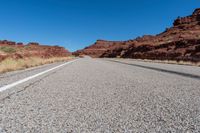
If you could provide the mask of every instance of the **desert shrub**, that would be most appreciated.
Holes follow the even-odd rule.
[[[152,46],[146,45],[141,45],[143,46],[138,46],[136,49],[137,52],[147,52],[152,50],[154,48]]]
[[[200,52],[200,45],[199,45],[195,47],[195,51],[198,52]]]
[[[29,49],[31,47],[27,45],[23,47],[26,49]]]
[[[181,48],[185,48],[188,44],[188,42],[186,41],[178,41],[177,43],[176,41],[175,49]]]
[[[6,53],[12,53],[16,52],[15,48],[10,47],[6,46],[2,46],[1,48],[0,46],[0,51],[2,51]]]

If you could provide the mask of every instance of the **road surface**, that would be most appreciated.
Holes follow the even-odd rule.
[[[75,132],[73,133],[84,132],[94,133],[103,132],[109,133],[112,132],[126,133],[145,132],[176,132],[180,133],[185,132],[200,132],[200,67],[177,65],[163,64],[143,62],[127,59],[102,59],[82,58],[53,70],[18,84],[0,92],[0,132],[17,133],[29,132],[38,133],[58,133]],[[52,64],[26,70],[7,73],[0,75],[0,88],[7,86],[37,74],[56,67],[64,63],[55,63]]]

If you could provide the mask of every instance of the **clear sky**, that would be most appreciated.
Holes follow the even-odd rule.
[[[194,9],[200,7],[200,0],[0,0],[0,40],[4,39],[27,43],[32,41],[41,43],[42,44],[61,45],[72,51],[79,49],[94,43],[97,39],[116,40],[126,40],[147,34],[156,34],[161,32],[172,25],[174,19],[175,19],[179,16],[183,16],[190,15]]]

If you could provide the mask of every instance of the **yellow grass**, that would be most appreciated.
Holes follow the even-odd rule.
[[[0,63],[0,73],[4,73],[5,72],[19,70],[28,68],[41,65],[47,64],[51,63],[56,62],[66,61],[72,59],[72,57],[54,57],[47,59],[36,57],[29,57],[31,58],[20,59],[16,60],[11,58],[8,58],[4,60],[1,62]]]

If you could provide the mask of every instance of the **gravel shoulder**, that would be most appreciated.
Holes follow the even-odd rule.
[[[8,84],[12,83],[18,80],[23,79],[30,76],[41,72],[54,67],[64,63],[65,62],[55,62],[57,63],[47,64],[40,66],[30,68],[23,70],[19,70],[11,72],[3,73],[5,74],[0,74],[0,87],[1,87]]]
[[[105,58],[104,60],[110,61],[118,63],[120,63],[137,67],[139,67],[156,71],[158,71],[173,74],[180,75],[178,76],[183,76],[193,78],[200,79],[200,67],[196,66],[183,65],[169,64],[163,63],[147,62],[132,59],[128,59],[110,58]]]

